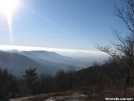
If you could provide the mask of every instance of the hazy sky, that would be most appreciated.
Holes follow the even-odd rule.
[[[114,13],[114,7],[115,0],[19,0],[20,2],[12,14],[11,24],[9,27],[8,22],[6,17],[1,11],[0,14],[0,45],[9,45],[26,46],[39,47],[50,48],[54,48],[82,50],[97,50],[94,46],[95,43],[101,44],[105,45],[111,43],[108,41],[115,41],[115,38],[112,32],[111,28],[115,28],[119,30],[121,32],[127,32],[125,25],[122,21],[122,20],[115,16]],[[119,0],[117,0],[117,5],[121,6],[124,4]]]

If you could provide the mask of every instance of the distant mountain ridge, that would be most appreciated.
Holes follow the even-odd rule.
[[[6,52],[0,51],[0,67],[4,68],[8,68],[9,70],[13,70],[13,72],[17,73],[24,72],[26,69],[31,68],[37,68],[37,72],[40,73],[54,74],[56,70],[57,71],[59,69],[53,66],[49,66],[49,69],[47,65],[43,65],[37,62],[26,56],[16,53],[11,52],[10,54],[10,52]]]
[[[29,51],[29,53],[31,53],[35,56],[41,59],[56,63],[68,64],[69,65],[80,66],[84,67],[90,65],[88,63],[81,61],[71,57],[64,56],[54,52],[40,51]]]
[[[24,55],[27,56],[32,59],[39,63],[46,65],[49,65],[57,67],[57,68],[67,70],[68,69],[70,65],[61,63],[49,62],[51,61],[46,60],[34,55],[34,54],[31,53],[26,51],[23,51],[19,53]],[[82,69],[78,67],[77,66],[76,70]]]
[[[62,69],[67,70],[70,66],[74,66],[76,70],[79,70],[86,67],[88,64],[85,62],[80,61],[74,58],[63,56],[54,52],[42,51],[24,51],[12,50],[10,51],[0,51],[0,67],[5,68],[7,68],[14,71],[16,73],[18,73],[23,72],[23,74],[25,70],[29,68],[37,68],[37,72],[39,73],[43,73],[55,75],[56,71],[59,71],[57,70]]]

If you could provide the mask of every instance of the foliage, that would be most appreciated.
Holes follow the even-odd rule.
[[[19,91],[18,86],[18,82],[17,78],[10,73],[7,69],[1,69],[0,67],[0,99],[5,98],[5,97],[11,95],[9,96],[14,96],[16,92],[17,93]]]
[[[25,70],[25,75],[23,75],[24,78],[27,84],[28,89],[30,93],[34,94],[35,92],[36,82],[38,78],[37,76],[37,72],[36,74],[35,72],[37,68],[32,69],[30,68],[27,70]]]

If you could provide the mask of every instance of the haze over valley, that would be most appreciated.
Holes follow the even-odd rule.
[[[71,67],[74,67],[76,71],[80,70],[87,67],[91,66],[94,61],[99,62],[104,61],[106,57],[102,57],[101,59],[90,54],[86,53],[81,53],[75,52],[77,53],[70,53],[62,55],[63,51],[61,54],[59,53],[47,51],[38,51],[40,50],[34,51],[19,51],[15,49],[12,50],[8,50],[0,51],[0,67],[5,68],[7,68],[14,73],[18,75],[18,74],[22,74],[21,75],[25,72],[26,69],[33,68],[37,68],[37,71],[39,74],[43,73],[55,75],[56,72],[60,69],[67,70]],[[84,57],[80,57],[80,55],[85,56],[81,54],[86,54],[86,56]],[[77,55],[73,56],[75,54]],[[65,51],[64,53],[66,53]],[[74,54],[72,55],[70,54]]]

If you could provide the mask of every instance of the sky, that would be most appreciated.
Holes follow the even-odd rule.
[[[11,15],[10,22],[7,16],[1,11],[0,12],[0,43],[1,47],[7,45],[9,48],[9,45],[18,46],[32,47],[36,47],[54,49],[60,49],[64,51],[66,51],[64,49],[76,50],[80,50],[93,52],[94,51],[98,51],[95,47],[96,42],[98,44],[105,45],[110,44],[110,41],[116,41],[115,36],[112,34],[113,32],[111,28],[116,29],[123,33],[127,33],[127,30],[124,23],[123,23],[121,19],[114,15],[115,9],[114,11],[114,6],[115,1],[120,8],[123,4],[120,0],[114,1],[116,0],[18,0],[19,2],[14,10]]]

